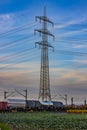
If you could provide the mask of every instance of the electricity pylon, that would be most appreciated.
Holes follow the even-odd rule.
[[[39,96],[39,100],[46,101],[51,101],[50,85],[49,70],[49,62],[48,49],[49,47],[53,48],[48,42],[48,36],[52,36],[54,38],[56,37],[48,31],[47,27],[47,23],[51,23],[53,27],[54,23],[53,22],[49,20],[49,19],[46,15],[46,7],[44,7],[44,15],[42,16],[36,16],[36,22],[38,18],[40,21],[41,24],[42,22],[42,29],[36,29],[33,31],[38,32],[40,33],[42,37],[42,41],[34,43],[36,44],[40,44],[39,45],[41,48],[41,61],[40,76],[40,83]]]

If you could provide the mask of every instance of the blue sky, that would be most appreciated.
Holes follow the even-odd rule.
[[[39,34],[34,35],[34,29],[42,28],[41,24],[37,21],[35,23],[35,16],[43,16],[43,9],[45,5],[47,9],[47,15],[54,23],[54,29],[48,24],[48,28],[55,36],[55,40],[54,42],[50,36],[49,41],[52,46],[54,46],[54,50],[67,51],[74,52],[87,53],[87,0],[78,0],[4,0],[0,2],[0,57],[0,72],[1,70],[0,77],[0,92],[1,90],[0,97],[4,96],[3,95],[4,90],[19,88],[17,89],[21,89],[27,88],[29,93],[29,98],[38,98],[39,86],[40,64],[40,49],[35,48],[35,42],[42,40]],[[86,95],[87,95],[87,59],[86,55],[81,56],[77,56],[77,54],[73,55],[57,53],[53,53],[50,49],[49,51],[50,65],[50,81],[51,93],[52,97],[57,94],[57,96],[55,100],[59,100],[64,101],[59,95],[60,94],[64,96],[66,93],[68,96],[68,100],[70,103],[70,99],[73,95],[75,102],[83,103],[84,98],[87,99]]]

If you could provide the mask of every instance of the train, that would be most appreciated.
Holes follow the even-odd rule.
[[[0,101],[0,111],[6,111],[8,108],[8,102],[4,101]]]
[[[60,101],[52,101],[51,103],[44,101],[46,102],[42,102],[37,100],[31,100],[17,99],[9,99],[6,101],[0,101],[0,111],[10,111],[8,112],[13,111],[44,111],[42,110],[51,111],[63,111],[64,109],[64,104]]]

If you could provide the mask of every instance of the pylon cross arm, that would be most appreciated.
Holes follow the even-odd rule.
[[[44,21],[48,22],[52,24],[53,27],[54,25],[54,23],[49,19],[45,16],[37,16],[35,17],[36,23],[38,18],[39,19],[41,24],[41,20]]]
[[[54,35],[49,32],[51,31],[40,29],[35,29],[34,32],[35,34],[36,31],[40,33],[45,34],[52,36],[55,41],[55,36]]]

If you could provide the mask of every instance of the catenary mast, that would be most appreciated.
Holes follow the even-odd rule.
[[[49,20],[49,19],[46,15],[46,7],[44,7],[44,15],[42,16],[36,16],[36,22],[38,18],[42,24],[42,29],[36,29],[33,31],[38,32],[40,33],[42,37],[42,41],[34,43],[36,44],[40,44],[39,45],[41,48],[41,61],[40,76],[40,81],[39,96],[39,100],[46,101],[51,101],[50,85],[49,69],[49,60],[48,49],[49,47],[53,48],[48,42],[48,36],[53,36],[51,37],[55,38],[53,34],[50,33],[50,31],[48,31],[47,26],[48,23],[51,23],[53,27],[54,23],[53,22]]]

